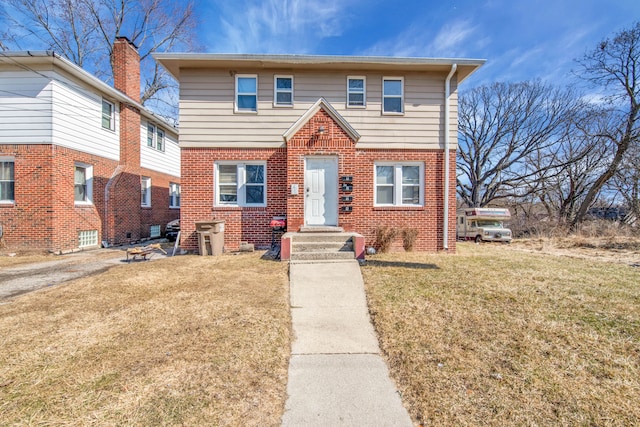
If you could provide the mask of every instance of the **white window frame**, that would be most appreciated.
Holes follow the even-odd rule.
[[[374,186],[373,190],[374,194],[374,206],[385,207],[424,207],[424,195],[425,191],[424,172],[424,162],[383,162],[375,162],[373,171],[374,181]],[[419,175],[420,179],[419,186],[419,204],[403,204],[402,199],[402,166],[419,166]],[[394,168],[393,195],[393,203],[378,203],[377,196],[377,189],[379,185],[391,185],[389,184],[378,184],[377,179],[377,166],[390,166]]]
[[[257,113],[258,109],[258,74],[237,74],[235,77],[235,87],[234,110],[237,113],[248,113],[253,114]],[[256,88],[255,93],[251,92],[239,92],[239,87],[238,80],[241,78],[251,78],[255,79],[256,84]],[[255,109],[243,109],[239,108],[238,97],[241,95],[251,95],[255,96],[256,102]]]
[[[164,152],[165,150],[166,143],[165,132],[161,128],[157,127],[156,128],[156,149],[159,151]]]
[[[156,140],[156,127],[155,125],[151,123],[147,123],[147,147],[154,148],[155,148]]]
[[[0,204],[15,204],[15,158],[11,157],[0,157],[0,171],[1,173],[5,167],[5,163],[11,163],[13,171],[13,177],[10,179],[2,179],[3,174],[0,173],[0,184],[8,183],[12,183],[13,193],[13,198],[5,198],[3,193],[0,191]]]
[[[74,201],[75,205],[93,205],[93,166],[85,163],[75,162],[73,171],[74,183],[73,191],[74,197]],[[84,169],[85,177],[86,192],[86,196],[84,200],[75,200],[75,185],[76,187],[75,173],[77,168]]]
[[[404,81],[404,77],[399,77],[385,76],[382,80],[382,104],[381,102],[382,113],[386,115],[403,115],[405,111],[404,104],[404,94],[405,88]],[[401,87],[401,95],[386,95],[384,90],[386,81],[400,81]],[[386,111],[385,108],[385,102],[384,102],[386,98],[400,98],[400,107],[401,111]]]
[[[180,184],[170,182],[169,187],[169,207],[172,208],[180,208],[180,197],[181,189]]]
[[[151,207],[151,200],[152,202],[151,195],[151,177],[141,176],[141,207]],[[145,193],[145,189],[147,190]]]
[[[293,107],[294,103],[294,79],[293,75],[274,75],[274,96],[273,103],[274,107]],[[291,79],[291,89],[278,89],[277,84],[278,79]],[[291,103],[278,103],[278,93],[291,93]]]
[[[111,130],[111,131],[115,130],[115,104],[109,101],[102,97],[101,110],[101,127],[104,129]],[[104,106],[105,104],[109,105],[111,110],[109,115],[106,115],[104,111]],[[104,124],[105,119],[109,119],[109,125],[107,128]]]
[[[366,76],[347,76],[347,81],[346,85],[347,97],[346,104],[347,108],[366,108]],[[351,80],[363,80],[363,87],[362,92],[351,90],[350,85]],[[351,104],[350,99],[350,94],[359,94],[362,93],[363,97],[363,104]]]
[[[215,194],[215,200],[214,205],[218,207],[267,207],[267,163],[264,161],[247,161],[245,162],[225,161],[214,162],[215,184],[214,190]],[[245,186],[247,185],[246,180],[246,166],[262,166],[264,171],[264,182],[262,183],[263,191],[263,203],[246,203],[246,197]],[[224,202],[220,201],[220,191],[219,168],[220,165],[236,165],[236,178],[237,202]],[[254,185],[258,184],[250,184]]]

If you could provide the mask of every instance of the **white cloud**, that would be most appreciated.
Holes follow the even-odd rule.
[[[451,57],[464,56],[468,50],[468,44],[473,43],[475,47],[486,45],[489,41],[486,37],[476,40],[472,40],[472,36],[476,33],[477,27],[471,24],[471,20],[456,20],[445,24],[434,36],[423,23],[415,23],[402,33],[392,39],[384,40],[375,44],[363,53],[367,55],[384,55],[410,57]]]
[[[221,27],[209,35],[210,41],[209,45],[217,52],[250,53],[310,53],[322,39],[340,35],[349,17],[348,9],[356,0],[247,0],[242,2],[238,1],[231,2],[227,1],[219,2]]]

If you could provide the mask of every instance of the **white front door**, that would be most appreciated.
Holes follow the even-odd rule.
[[[338,191],[337,158],[333,157],[307,157],[305,164],[305,225],[324,225],[333,226],[337,225],[338,209]]]

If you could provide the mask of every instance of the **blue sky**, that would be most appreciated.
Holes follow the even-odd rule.
[[[459,1],[379,0],[196,0],[199,25],[199,41],[203,51],[218,53],[285,53],[331,55],[371,55],[451,58],[456,57],[487,59],[487,63],[463,85],[467,88],[496,81],[518,81],[538,78],[556,84],[565,84],[573,80],[571,70],[577,68],[574,60],[596,46],[598,42],[640,19],[640,0],[463,0]]]

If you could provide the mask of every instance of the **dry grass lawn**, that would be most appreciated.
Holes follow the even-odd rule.
[[[371,314],[393,376],[414,419],[429,426],[577,425],[618,426],[640,425],[640,269],[628,265],[513,250],[505,245],[458,244],[458,255],[390,254],[373,256],[363,269]]]
[[[259,254],[213,257],[184,256],[120,266],[98,275],[20,296],[0,306],[0,425],[57,425],[74,426],[97,425],[279,425],[286,397],[286,382],[290,343],[287,264],[260,260]]]

